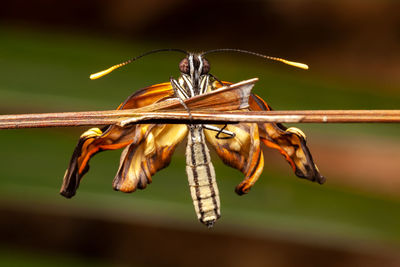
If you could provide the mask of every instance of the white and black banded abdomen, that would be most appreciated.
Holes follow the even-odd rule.
[[[212,227],[214,223],[220,216],[220,204],[218,188],[216,183],[215,172],[214,168],[211,162],[210,154],[205,142],[205,137],[203,131],[203,127],[200,125],[188,125],[189,130],[187,147],[186,150],[186,168],[190,190],[195,210],[200,221],[210,227]]]

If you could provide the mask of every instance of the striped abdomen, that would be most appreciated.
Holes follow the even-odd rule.
[[[206,145],[202,125],[188,125],[189,130],[187,147],[186,152],[186,161],[187,165],[186,168],[192,199],[199,220],[209,227],[212,227],[214,223],[220,216],[220,204],[218,188],[216,183],[214,167],[211,162],[209,151]]]

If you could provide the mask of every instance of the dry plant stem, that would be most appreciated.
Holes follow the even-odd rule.
[[[129,123],[174,123],[189,124],[201,123],[199,124],[214,123],[263,122],[288,123],[400,123],[400,110],[305,110],[283,111],[260,111],[200,112],[192,111],[192,116],[193,120],[190,120],[188,113],[181,110],[159,111],[155,112],[132,110],[111,110],[109,111],[71,112],[59,113],[30,114],[12,115],[0,115],[0,129],[35,128],[58,127],[91,126],[118,124],[122,121],[129,119]]]

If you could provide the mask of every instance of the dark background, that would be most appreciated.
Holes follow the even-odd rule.
[[[304,124],[298,126],[308,135],[308,144],[321,171],[329,180],[322,186],[297,179],[279,153],[265,148],[265,167],[260,179],[248,195],[239,197],[232,191],[243,175],[225,165],[213,154],[221,196],[222,217],[211,231],[196,221],[187,184],[183,143],[176,151],[170,167],[157,173],[148,189],[130,194],[115,193],[110,187],[118,166],[119,151],[101,153],[91,161],[91,170],[85,177],[76,197],[68,201],[57,194],[64,172],[78,137],[86,129],[49,129],[9,130],[0,132],[0,264],[7,266],[77,265],[134,266],[160,265],[297,266],[398,266],[400,238],[400,126],[396,124],[341,124],[336,125]],[[311,69],[306,71],[240,54],[216,54],[209,57],[213,74],[222,79],[235,82],[254,77],[260,78],[254,90],[276,109],[398,109],[400,97],[400,28],[399,3],[395,1],[185,1],[181,0],[169,1],[26,1],[19,0],[2,2],[0,13],[0,114],[113,109],[134,91],[151,84],[167,81],[169,77],[179,75],[177,65],[182,56],[173,52],[151,55],[96,81],[88,80],[89,74],[155,48],[175,47],[193,51],[201,51],[218,48],[240,48],[307,63]]]

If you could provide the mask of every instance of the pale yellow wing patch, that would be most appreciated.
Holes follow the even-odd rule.
[[[120,166],[113,183],[114,189],[125,192],[134,192],[137,188],[144,189],[149,183],[153,182],[151,176],[153,175],[159,170],[168,166],[170,162],[173,153],[177,145],[184,139],[187,134],[187,126],[185,125],[167,124],[169,125],[159,125],[155,126],[148,132],[146,137],[140,144],[127,146],[121,156]]]
[[[315,164],[310,151],[307,146],[305,134],[299,129],[294,127],[286,128],[283,124],[269,123],[258,123],[260,137],[262,142],[269,147],[276,149],[282,154],[291,166],[294,172],[298,177],[307,179],[321,184],[325,182],[326,178],[321,175],[316,164]],[[269,110],[271,109],[263,99],[255,95],[251,95],[249,103],[250,103],[250,110]]]
[[[205,130],[205,134],[208,142],[213,146],[219,156],[225,164],[239,170],[245,174],[245,178],[236,188],[236,192],[240,195],[247,193],[257,180],[262,172],[264,164],[263,155],[260,146],[260,142],[257,124],[251,123],[243,123],[235,125],[228,125],[225,129],[234,133],[235,137],[227,139],[216,139],[216,132],[208,130]],[[217,126],[221,128],[222,124]]]

